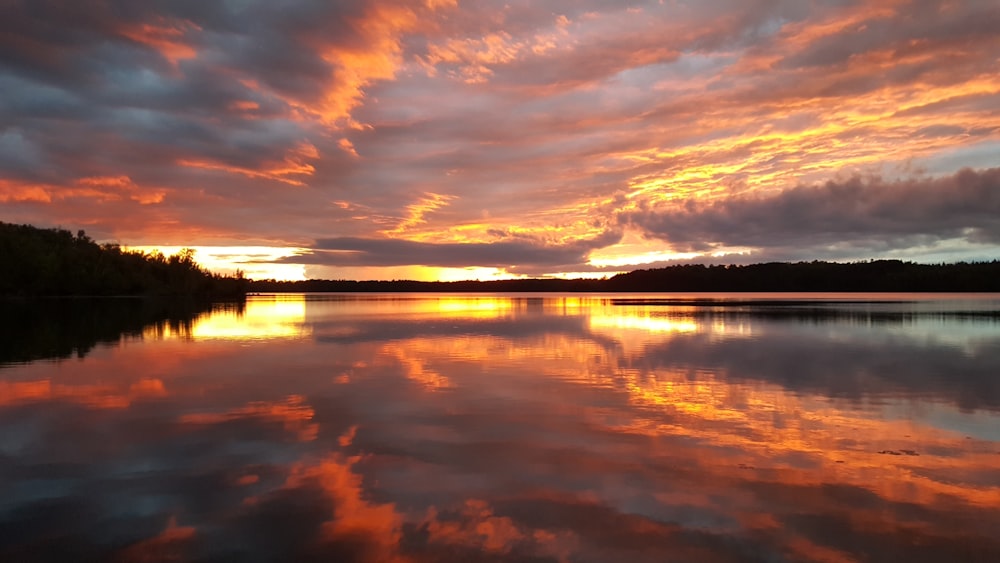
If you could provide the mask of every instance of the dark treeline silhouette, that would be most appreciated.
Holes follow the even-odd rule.
[[[873,260],[868,262],[838,263],[817,261],[792,263],[768,263],[739,266],[723,266],[683,265],[659,269],[635,271],[608,279],[608,289],[615,291],[736,291],[841,292],[1000,292],[1000,261],[930,265],[894,260]]]
[[[116,244],[97,244],[81,230],[75,235],[64,229],[46,229],[0,222],[0,296],[97,296],[120,295],[175,295],[232,298],[242,297],[247,291],[247,282],[239,272],[236,276],[221,276],[202,269],[193,259],[193,251],[186,250],[169,257],[156,253],[149,254],[123,250]]]
[[[295,281],[257,280],[250,282],[249,290],[255,292],[1000,292],[1000,261],[930,265],[894,260],[875,260],[866,262],[838,263],[817,261],[792,263],[767,263],[747,265],[678,265],[657,269],[639,270],[605,279],[530,279],[446,282],[317,280]]]
[[[64,359],[72,357],[83,357],[99,344],[119,342],[123,338],[137,338],[148,332],[161,333],[168,329],[173,333],[188,334],[195,319],[214,310],[231,309],[242,312],[243,302],[207,303],[199,300],[170,298],[94,298],[40,299],[15,298],[0,300],[0,364],[28,362],[43,359]]]

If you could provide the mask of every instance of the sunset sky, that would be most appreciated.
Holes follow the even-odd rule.
[[[893,258],[925,262],[1000,259],[1000,4],[995,0],[725,0],[673,1],[226,0],[0,0],[0,221],[86,231],[93,239],[145,249],[195,247],[197,261],[219,272],[242,268],[251,278],[480,279],[548,275],[595,276],[689,261],[706,263]]]

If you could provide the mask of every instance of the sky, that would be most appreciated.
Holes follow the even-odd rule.
[[[672,264],[892,258],[922,262],[1000,259],[1000,4],[993,0],[720,0],[679,1],[241,0],[0,0],[0,221],[85,231],[96,240],[144,250],[194,248],[196,261],[217,272],[241,270],[256,279],[494,279],[527,276],[600,276]]]

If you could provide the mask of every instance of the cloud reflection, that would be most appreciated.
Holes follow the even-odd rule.
[[[863,557],[885,560],[988,560],[1000,553],[993,531],[1000,523],[1000,437],[994,433],[1000,395],[992,381],[1000,348],[1000,326],[993,319],[919,313],[919,304],[882,305],[878,322],[852,304],[834,306],[842,315],[757,314],[763,306],[618,303],[601,297],[499,298],[424,296],[342,296],[291,300],[304,306],[263,308],[280,324],[297,327],[296,338],[270,338],[269,322],[245,321],[262,335],[144,340],[75,362],[10,366],[0,372],[6,390],[22,398],[0,403],[0,480],[10,492],[0,503],[0,526],[15,532],[0,538],[0,556],[139,560],[155,552],[181,560],[510,561],[839,560]],[[64,393],[30,391],[41,373],[55,386],[100,386],[114,372],[113,384],[143,396],[113,409],[97,409]],[[966,328],[940,340],[929,327]],[[154,369],[152,357],[173,360]]]

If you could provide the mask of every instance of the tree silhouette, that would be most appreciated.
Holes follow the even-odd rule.
[[[241,276],[221,276],[202,269],[194,260],[194,250],[187,248],[168,258],[158,252],[146,253],[123,250],[116,244],[97,244],[81,229],[75,235],[63,229],[42,229],[27,225],[0,223],[0,295],[41,296],[72,295],[104,296],[111,295],[175,295],[217,297],[242,297],[247,291],[247,280]]]
[[[876,260],[854,263],[811,262],[754,264],[741,266],[686,264],[657,269],[638,270],[606,279],[528,279],[444,282],[320,280],[291,281],[255,280],[250,282],[248,290],[258,292],[1000,292],[1000,261],[930,265],[894,260]]]

